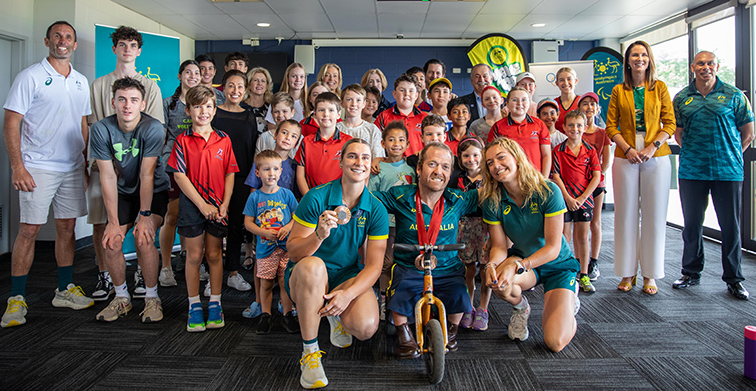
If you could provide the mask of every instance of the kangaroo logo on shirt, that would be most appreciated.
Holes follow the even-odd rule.
[[[131,153],[133,157],[137,156],[140,150],[137,146],[137,140],[132,138],[132,145],[125,150],[122,143],[118,143],[113,145],[114,150],[116,151],[114,155],[119,162],[123,162],[123,157],[129,153]]]
[[[45,81],[44,85],[49,86],[52,82],[53,81],[52,77],[48,77]]]

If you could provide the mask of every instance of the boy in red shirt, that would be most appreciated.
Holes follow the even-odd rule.
[[[395,106],[380,113],[376,119],[375,123],[381,131],[392,121],[398,120],[403,122],[409,133],[408,141],[409,145],[404,155],[406,157],[418,152],[423,148],[421,128],[422,120],[426,117],[428,113],[420,111],[414,104],[418,95],[418,83],[416,77],[406,74],[402,74],[395,80],[393,95],[396,101]]]
[[[461,98],[453,98],[447,105],[448,116],[452,123],[452,127],[447,131],[445,144],[449,146],[455,157],[457,153],[457,147],[460,141],[464,138],[472,135],[467,128],[467,123],[470,117],[469,109],[467,103]]]
[[[187,331],[192,332],[203,331],[207,328],[222,328],[225,324],[220,298],[223,278],[222,249],[223,238],[228,232],[227,213],[234,185],[234,174],[238,169],[230,139],[224,132],[212,128],[211,123],[216,111],[216,94],[207,86],[195,86],[186,93],[186,111],[192,120],[192,128],[178,136],[168,162],[168,170],[174,172],[174,178],[182,192],[179,201],[178,233],[185,238],[187,253],[185,274],[189,303]],[[211,293],[206,323],[199,295],[199,267],[204,255],[208,262],[211,286]]]
[[[302,197],[312,188],[339,178],[342,172],[340,165],[341,150],[344,143],[353,137],[339,131],[336,126],[337,122],[340,118],[340,98],[333,93],[325,92],[317,96],[314,103],[314,117],[319,127],[317,133],[304,137],[295,158],[297,164],[296,179]]]
[[[580,110],[573,110],[565,115],[565,130],[568,138],[554,150],[553,179],[562,192],[568,211],[565,215],[564,233],[566,240],[570,242],[571,230],[571,223],[574,223],[574,241],[575,255],[579,260],[581,268],[578,278],[579,285],[584,292],[596,292],[587,274],[590,258],[590,250],[588,238],[590,223],[592,219],[594,206],[593,193],[601,179],[601,166],[595,148],[583,141],[582,137],[586,126],[586,117]]]
[[[548,178],[551,171],[552,160],[549,130],[542,121],[527,114],[531,100],[530,94],[524,88],[514,87],[509,92],[507,98],[507,106],[509,113],[506,117],[494,124],[488,135],[487,142],[491,142],[495,138],[503,136],[517,142],[523,149],[529,160],[538,171],[542,173],[544,177]]]

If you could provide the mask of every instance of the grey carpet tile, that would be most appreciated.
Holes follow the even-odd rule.
[[[590,390],[654,390],[658,389],[651,383],[638,371],[631,366],[623,359],[574,359],[560,361],[557,366],[552,360],[528,360],[529,365],[544,390],[562,391],[567,390],[577,390],[581,391]]]
[[[49,344],[49,348],[55,350],[103,351],[136,353],[148,346],[163,332],[163,325],[159,326],[155,324],[145,325],[136,319],[119,319],[117,323],[107,324],[94,320],[94,314],[92,319],[67,333],[62,334]]]
[[[617,353],[624,357],[664,356],[664,357],[711,356],[717,356],[715,351],[699,343],[694,337],[687,334],[674,325],[669,323],[595,323],[591,326],[605,342],[614,348]]]
[[[699,321],[716,320],[728,318],[744,319],[749,317],[749,313],[753,315],[754,311],[747,311],[751,306],[746,303],[742,305],[731,305],[733,306],[719,304],[710,299],[699,298],[688,300],[681,300],[680,298],[666,299],[659,298],[661,300],[651,300],[645,301],[641,304],[667,322],[681,321]],[[726,303],[729,299],[725,296],[722,300]]]
[[[610,344],[605,341],[594,331],[590,325],[578,326],[575,336],[567,347],[560,352],[555,353],[548,349],[544,341],[542,329],[539,325],[531,325],[529,328],[530,335],[527,341],[522,342],[508,341],[518,346],[527,360],[539,359],[560,361],[575,359],[582,359],[619,358],[621,357]]]
[[[708,321],[684,321],[676,324],[685,333],[691,336],[697,341],[714,351],[721,357],[729,357],[740,358],[742,363],[743,356],[742,352],[744,348],[744,326],[738,327],[720,320],[713,319]]]
[[[663,322],[663,318],[648,309],[636,298],[625,294],[631,292],[613,292],[615,291],[599,295],[598,293],[592,296],[580,295],[581,301],[581,308],[577,316],[583,321],[588,323],[599,322],[604,322],[621,324],[634,323],[652,323]]]
[[[11,390],[67,390],[86,389],[96,383],[99,379],[112,371],[128,356],[124,353],[108,351],[92,352],[70,351],[63,351],[44,357],[39,357],[34,364],[16,368],[12,384],[6,384],[2,389]]]
[[[162,333],[154,338],[140,353],[144,355],[189,356],[206,357],[227,357],[248,330],[238,322],[230,322],[220,329],[208,329],[203,332],[187,332],[185,322],[168,328],[164,328]],[[184,357],[189,361],[192,357]]]
[[[739,390],[751,390],[756,389],[756,381],[745,378],[742,374],[742,366],[739,371],[733,366],[716,358],[710,357],[688,357],[684,358],[674,357],[651,357],[639,357],[627,359],[631,366],[646,377],[659,390]]]
[[[209,357],[165,356],[143,356],[133,356],[120,361],[116,367],[106,375],[101,377],[92,388],[96,390],[151,390],[155,389],[188,390],[201,390],[210,389],[217,374],[225,364],[226,358]]]
[[[75,318],[54,317],[47,317],[43,318],[36,316],[31,316],[27,315],[27,324],[21,326],[4,329],[0,333],[0,346],[3,351],[10,352],[14,351],[21,352],[33,352],[38,354],[43,357],[49,350],[50,345],[60,338],[60,336],[65,335],[78,327],[81,321]]]
[[[225,390],[298,390],[302,389],[299,383],[300,367],[298,360],[288,354],[280,358],[244,357],[230,357],[216,374],[208,389]]]

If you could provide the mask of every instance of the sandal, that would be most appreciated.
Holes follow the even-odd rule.
[[[637,276],[633,276],[631,280],[630,277],[626,277],[621,280],[619,284],[617,289],[626,292],[631,290],[633,286],[637,285]]]
[[[654,280],[650,279],[644,278],[644,282],[643,289],[644,292],[650,295],[654,295],[658,292],[658,288],[655,283],[656,282],[647,283]]]
[[[249,256],[247,256],[244,261],[242,265],[242,267],[246,270],[252,270],[252,267],[253,269],[255,263],[255,259],[253,257]]]

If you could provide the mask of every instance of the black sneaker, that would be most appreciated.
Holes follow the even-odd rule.
[[[257,327],[256,332],[258,334],[266,334],[270,333],[272,327],[271,320],[271,314],[267,313],[263,313],[260,317],[260,320]]]
[[[181,251],[178,256],[177,258],[176,267],[175,269],[177,272],[184,271],[185,267],[186,259],[186,251]]]
[[[600,274],[600,273],[598,265],[597,260],[591,259],[589,262],[588,270],[587,274],[590,280],[591,281],[595,281],[599,278]]]
[[[146,289],[144,280],[142,274],[141,270],[137,270],[134,275],[135,281],[135,286],[132,298],[144,298],[146,294]]]
[[[300,327],[298,322],[298,318],[290,310],[290,312],[283,316],[281,320],[281,325],[287,332],[292,334],[300,332]]]
[[[98,280],[94,291],[91,296],[94,301],[107,301],[110,295],[114,293],[114,287],[110,279],[105,277],[105,273],[101,271],[98,275]]]

